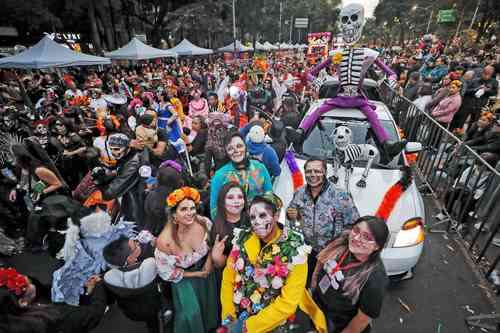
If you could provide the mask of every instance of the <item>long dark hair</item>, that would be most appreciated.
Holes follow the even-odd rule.
[[[183,186],[184,185],[184,181],[181,174],[175,169],[169,166],[164,166],[159,168],[158,175],[158,182],[160,186],[164,186],[168,189],[167,194]]]
[[[248,218],[246,213],[247,203],[247,198],[245,192],[240,184],[235,182],[231,182],[224,184],[219,193],[217,199],[217,213],[214,222],[213,232],[212,235],[214,236],[218,234],[221,239],[227,235],[231,234],[234,227],[233,223],[228,223],[225,211],[225,198],[227,194],[231,189],[236,188],[240,189],[243,194],[245,205],[244,209],[241,213],[240,221],[240,225],[247,224]]]
[[[362,289],[373,271],[380,263],[380,255],[389,237],[389,230],[385,221],[379,217],[367,215],[359,218],[355,221],[352,227],[364,222],[366,223],[379,248],[372,253],[367,260],[360,266],[347,272],[344,280],[343,291],[344,296],[351,298],[352,304],[356,304]],[[318,256],[318,263],[313,274],[313,282],[317,282],[317,276],[319,269],[330,259],[336,259],[349,248],[349,237],[351,229],[343,231],[339,237],[334,240],[323,249]]]

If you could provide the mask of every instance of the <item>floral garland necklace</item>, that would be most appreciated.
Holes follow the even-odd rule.
[[[252,229],[243,230],[238,228],[234,228],[233,248],[229,256],[233,259],[233,268],[236,273],[235,278],[235,284],[233,290],[233,302],[235,305],[240,319],[245,319],[257,313],[262,309],[269,305],[275,297],[279,295],[287,277],[294,265],[305,263],[311,250],[310,246],[304,244],[303,236],[289,228],[285,227],[280,238],[274,243],[264,246],[259,253],[255,266],[251,263],[244,248],[244,243],[252,236]]]

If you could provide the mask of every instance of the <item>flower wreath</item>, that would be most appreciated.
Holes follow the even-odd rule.
[[[0,287],[6,287],[9,292],[13,292],[15,295],[20,296],[26,291],[29,284],[27,277],[19,273],[13,268],[0,268]]]
[[[178,203],[187,198],[192,199],[197,205],[200,201],[200,196],[199,192],[195,189],[190,187],[182,187],[172,192],[167,198],[167,205],[171,208],[177,206]]]
[[[239,319],[245,320],[248,317],[257,313],[271,303],[280,292],[285,280],[292,269],[294,265],[304,264],[312,248],[305,244],[302,235],[291,229],[285,227],[280,238],[276,243],[270,244],[262,249],[255,266],[251,263],[244,248],[244,243],[249,239],[252,234],[252,229],[243,230],[236,227],[234,231],[233,248],[229,255],[233,262],[233,268],[235,272],[235,284],[233,290],[233,301],[239,314]]]

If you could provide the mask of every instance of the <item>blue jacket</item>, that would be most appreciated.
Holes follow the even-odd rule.
[[[254,143],[247,139],[247,148],[249,153],[251,157],[258,160],[262,162],[269,172],[271,177],[276,177],[280,175],[281,169],[278,156],[274,149],[270,145],[266,143]]]

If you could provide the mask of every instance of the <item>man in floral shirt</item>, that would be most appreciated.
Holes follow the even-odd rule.
[[[223,332],[235,333],[246,332],[259,333],[280,331],[288,331],[293,326],[298,326],[294,322],[298,308],[313,321],[316,331],[322,333],[326,333],[326,322],[324,316],[312,299],[305,287],[308,273],[307,256],[310,250],[309,246],[305,245],[301,234],[287,227],[280,227],[278,222],[281,205],[281,200],[272,194],[256,195],[249,208],[249,217],[252,227],[247,229],[234,228],[233,247],[224,270],[221,286],[222,318]],[[299,331],[307,331],[306,327],[299,327]]]
[[[287,210],[287,218],[292,221],[300,222],[301,227],[306,243],[312,247],[312,251],[309,262],[311,267],[314,268],[316,255],[333,239],[339,235],[347,224],[349,225],[359,218],[359,214],[351,196],[348,192],[338,190],[326,177],[326,164],[323,160],[312,158],[305,163],[304,169],[307,185],[298,190],[291,201]]]

